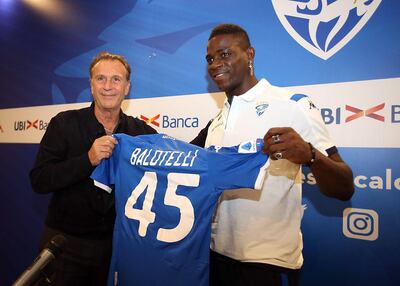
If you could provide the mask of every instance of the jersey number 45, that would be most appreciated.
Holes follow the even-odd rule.
[[[159,241],[168,242],[176,242],[186,237],[192,229],[194,222],[194,209],[190,200],[184,196],[175,194],[179,185],[191,187],[199,187],[200,177],[198,174],[179,173],[169,173],[167,177],[168,181],[167,188],[165,194],[164,201],[165,205],[174,206],[180,209],[180,220],[175,228],[170,229],[162,228],[158,228],[157,238]],[[157,174],[154,172],[145,172],[139,183],[132,192],[125,205],[125,214],[128,218],[140,221],[139,222],[139,228],[138,232],[141,237],[145,237],[147,232],[148,225],[155,221],[156,214],[151,211],[155,194],[157,187]],[[139,196],[147,189],[142,209],[137,209],[133,208]]]

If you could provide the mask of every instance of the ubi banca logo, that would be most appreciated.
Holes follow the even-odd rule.
[[[36,119],[32,119],[34,120],[16,121],[14,123],[14,129],[15,131],[34,130],[46,130],[48,124],[49,123],[42,120]]]
[[[197,128],[199,125],[199,118],[197,117],[173,117],[168,115],[164,115],[156,114],[158,115],[147,117],[149,116],[140,115],[140,119],[141,119],[147,123],[153,125],[157,127],[168,128]]]
[[[386,105],[385,103],[381,103],[376,105],[367,107],[364,106],[346,105],[344,107],[328,108],[321,108],[320,111],[325,124],[335,124],[348,123],[358,119],[363,118],[370,120],[382,122],[389,121],[392,123],[400,123],[400,105]],[[386,113],[387,120],[384,118]]]

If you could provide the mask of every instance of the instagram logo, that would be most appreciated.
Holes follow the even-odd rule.
[[[366,209],[350,208],[346,208],[343,212],[343,232],[346,237],[358,239],[374,241],[378,238],[379,230],[379,219],[378,215],[374,210]]]

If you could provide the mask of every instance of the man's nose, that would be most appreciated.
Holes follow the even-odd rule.
[[[211,70],[213,70],[217,69],[223,65],[223,61],[218,57],[216,57],[209,66],[210,71]]]
[[[112,79],[106,79],[106,80],[104,84],[104,89],[108,90],[112,88]]]

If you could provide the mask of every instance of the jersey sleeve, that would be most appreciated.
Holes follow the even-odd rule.
[[[107,159],[102,160],[92,173],[91,176],[94,182],[94,185],[110,193],[111,193],[114,188],[115,183],[115,179],[116,167],[118,164],[119,145],[116,146],[111,157]]]
[[[214,179],[214,182],[217,188],[222,190],[227,189],[249,188],[259,190],[261,189],[267,172],[267,168],[269,164],[268,155],[264,154],[259,150],[255,151],[243,150],[242,146],[245,144],[252,144],[248,142],[235,147],[227,147],[216,149],[217,152],[210,152],[209,157],[210,171]]]

